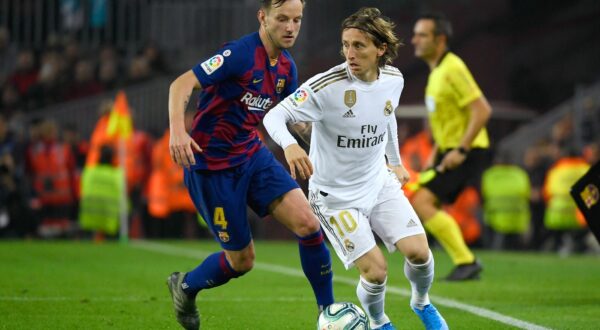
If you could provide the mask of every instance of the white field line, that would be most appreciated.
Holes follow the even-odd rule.
[[[533,330],[551,330],[545,327],[515,318],[483,308],[460,302],[456,300],[435,295],[430,295],[431,300],[437,305],[458,309],[488,319],[522,329]],[[201,259],[207,257],[211,252],[199,250],[191,250],[177,247],[161,243],[139,240],[131,242],[131,246],[140,249],[170,255],[187,257],[195,259]],[[304,273],[298,269],[272,264],[259,262],[255,262],[254,267],[256,269],[267,271],[298,277],[305,277]],[[411,293],[410,290],[387,285],[387,292],[410,298]],[[357,283],[355,279],[335,275],[333,279],[335,282],[347,284],[353,286]]]

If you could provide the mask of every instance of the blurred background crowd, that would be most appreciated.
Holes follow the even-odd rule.
[[[257,0],[212,1],[166,0],[0,0],[0,238],[90,237],[79,225],[82,174],[85,168],[101,163],[103,154],[114,167],[120,164],[117,145],[99,133],[113,108],[117,90],[125,91],[135,129],[128,140],[125,171],[129,201],[130,237],[155,238],[193,238],[210,236],[186,199],[180,171],[169,160],[167,107],[168,85],[175,76],[212,54],[222,43],[257,30]],[[291,51],[296,60],[301,81],[342,61],[339,55],[339,26],[341,19],[364,5],[377,6],[397,23],[396,33],[406,42],[395,65],[405,74],[406,86],[397,112],[402,156],[417,178],[432,146],[422,103],[428,68],[413,56],[410,41],[414,19],[420,11],[444,11],[455,25],[455,37],[450,48],[464,59],[495,109],[489,126],[494,152],[481,184],[476,180],[449,209],[457,218],[469,244],[488,248],[549,250],[567,253],[599,250],[584,223],[572,208],[560,219],[552,219],[575,177],[600,160],[600,44],[594,41],[600,28],[600,7],[596,1],[537,1],[495,0],[419,1],[415,0],[389,1],[308,1],[298,44]],[[257,238],[287,238],[287,232],[276,223],[254,217],[250,220]],[[506,220],[494,208],[506,202],[507,195],[513,208],[500,207],[511,220]],[[263,138],[281,158],[281,153],[267,136]]]

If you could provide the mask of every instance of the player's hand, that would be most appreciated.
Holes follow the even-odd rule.
[[[195,159],[193,151],[202,152],[202,150],[196,142],[185,131],[181,132],[171,132],[169,145],[170,149],[170,154],[173,161],[177,164],[184,167],[188,168],[192,165],[195,165]]]
[[[466,160],[466,155],[460,153],[457,149],[453,149],[445,155],[440,164],[435,168],[438,172],[442,173],[448,170],[452,170],[462,164]]]
[[[292,144],[284,150],[285,157],[288,163],[290,169],[290,173],[293,179],[296,179],[296,172],[297,170],[301,178],[305,180],[309,178],[313,173],[313,167],[311,162],[308,156],[304,150],[297,144]]]
[[[403,186],[410,181],[410,176],[409,172],[405,169],[403,165],[400,165],[396,166],[389,166],[389,167],[395,174],[399,180],[402,186]]]

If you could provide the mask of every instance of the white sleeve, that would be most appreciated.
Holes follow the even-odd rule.
[[[306,122],[312,122],[319,121],[322,117],[322,111],[310,87],[303,85],[283,100],[268,112],[264,118],[263,124],[272,139],[283,149],[287,148],[288,146],[297,142],[287,128],[287,123]]]
[[[388,123],[388,140],[386,146],[386,151],[385,151],[388,161],[390,165],[395,166],[402,165],[402,162],[399,150],[398,134],[397,129],[397,125],[396,118],[394,112],[393,112],[390,119]]]

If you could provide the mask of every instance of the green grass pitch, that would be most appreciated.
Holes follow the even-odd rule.
[[[116,243],[95,244],[83,241],[1,241],[0,246],[0,329],[178,329],[172,310],[165,279],[174,270],[189,271],[207,254],[218,249],[218,245],[212,241],[192,242],[181,241]],[[432,301],[443,314],[452,329],[507,329],[518,328],[541,329],[600,329],[600,258],[596,256],[574,256],[562,258],[552,254],[517,253],[477,251],[485,267],[481,280],[464,283],[446,283],[437,279],[432,289]],[[295,242],[258,241],[256,245],[257,263],[252,272],[221,287],[201,292],[198,299],[203,329],[315,329],[317,314],[312,292],[302,275]],[[388,255],[389,273],[386,311],[398,329],[422,329],[420,322],[409,308],[408,283],[403,275],[401,255]],[[334,255],[335,296],[337,300],[358,303],[355,295],[357,270],[346,271]],[[447,255],[440,250],[434,250],[436,265],[436,278],[442,278],[452,268]]]

